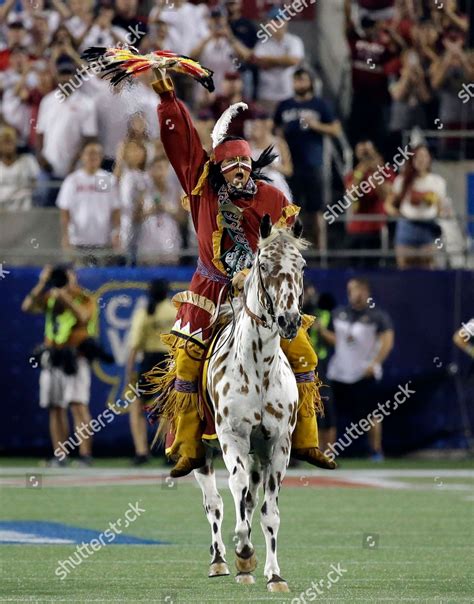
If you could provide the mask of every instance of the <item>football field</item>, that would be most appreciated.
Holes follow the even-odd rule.
[[[471,462],[388,462],[376,465],[355,461],[345,462],[337,472],[314,471],[304,466],[289,471],[280,495],[281,524],[278,545],[281,573],[291,588],[290,594],[268,594],[263,574],[264,548],[258,513],[254,516],[253,538],[259,561],[255,585],[237,585],[234,580],[233,537],[234,510],[223,469],[217,472],[225,509],[223,530],[231,576],[208,579],[210,530],[201,505],[201,493],[193,479],[172,482],[157,461],[143,469],[130,469],[124,460],[97,462],[93,469],[68,468],[61,470],[43,469],[33,460],[3,460],[0,468],[1,488],[0,548],[1,556],[0,602],[153,602],[170,604],[259,602],[292,603],[317,601],[345,603],[412,602],[452,603],[473,601],[474,529],[474,475]]]

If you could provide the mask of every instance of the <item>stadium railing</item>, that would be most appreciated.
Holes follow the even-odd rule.
[[[61,248],[60,235],[59,212],[56,208],[34,208],[26,212],[0,211],[0,262],[9,265],[25,265],[40,266],[49,262],[83,259],[88,255],[95,257],[100,265],[102,261],[108,264],[130,264],[130,257],[126,250],[119,253],[108,249],[92,249],[88,252],[83,250],[65,250]],[[358,259],[379,259],[379,266],[393,265],[395,252],[392,246],[391,235],[396,218],[375,214],[356,215],[344,214],[336,219],[334,224],[329,226],[326,221],[321,222],[326,233],[322,240],[329,243],[319,249],[312,247],[304,253],[306,257],[324,267],[329,266],[332,261]],[[474,268],[474,253],[473,242],[468,233],[468,225],[474,226],[474,215],[463,215],[458,214],[440,220],[444,233],[435,241],[435,256],[437,267]],[[380,249],[354,249],[347,246],[344,237],[346,223],[358,221],[382,222],[380,244]],[[166,255],[161,257],[138,254],[138,263],[173,264],[187,259],[190,263],[198,256],[196,247],[191,246],[181,250],[178,255]]]

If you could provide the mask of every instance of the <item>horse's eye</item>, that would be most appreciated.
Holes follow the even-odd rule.
[[[260,268],[262,272],[266,273],[268,271],[267,266],[265,263],[261,263],[263,264],[260,264]]]

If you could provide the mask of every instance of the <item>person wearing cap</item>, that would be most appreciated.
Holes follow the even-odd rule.
[[[187,291],[178,293],[172,300],[178,308],[177,319],[171,332],[162,339],[170,347],[171,363],[165,372],[157,368],[154,376],[155,390],[161,394],[160,400],[150,412],[150,420],[160,414],[172,423],[175,441],[166,450],[168,456],[177,462],[170,474],[175,477],[183,476],[204,464],[204,448],[201,440],[203,415],[198,393],[198,382],[201,364],[210,335],[211,318],[222,295],[232,283],[242,286],[245,276],[253,262],[259,239],[259,228],[262,217],[269,215],[273,224],[282,227],[292,223],[300,209],[289,202],[281,192],[267,182],[261,171],[275,159],[271,148],[264,151],[256,160],[252,160],[250,146],[245,139],[227,136],[227,126],[238,109],[246,108],[245,104],[232,105],[219,119],[212,133],[213,147],[211,154],[207,154],[202,146],[188,110],[175,94],[172,80],[161,71],[157,72],[158,79],[151,85],[160,97],[158,112],[162,141],[167,155],[187,196],[186,203],[191,213],[197,237],[199,253],[198,265]],[[293,436],[293,455],[321,467],[334,468],[335,464],[325,457],[317,447],[316,408],[321,405],[315,372],[317,357],[310,345],[306,330],[302,327],[292,341],[282,341],[282,347],[295,373],[300,397],[298,420]],[[303,320],[306,329],[312,321]]]
[[[304,215],[305,224],[311,225],[311,232],[315,244],[322,248],[323,244],[321,233],[323,220],[322,211],[324,207],[322,191],[323,187],[323,148],[324,136],[337,137],[341,131],[341,126],[328,103],[316,95],[312,72],[306,68],[298,68],[293,75],[293,95],[278,104],[275,114],[274,119],[277,130],[285,139],[290,149],[294,168],[294,172],[290,181],[290,186],[294,196],[301,204]]]

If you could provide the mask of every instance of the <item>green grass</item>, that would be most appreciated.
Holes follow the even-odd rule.
[[[424,469],[428,470],[435,469],[474,469],[474,458],[467,456],[461,459],[415,459],[407,457],[405,458],[387,458],[381,463],[375,463],[368,459],[354,458],[337,458],[340,469]],[[36,457],[0,457],[0,468],[5,467],[39,467],[44,464],[44,460]],[[130,458],[98,458],[94,460],[93,467],[102,468],[125,468],[130,467]],[[143,466],[146,468],[156,468],[168,466],[163,457],[153,457],[149,465]],[[216,467],[221,468],[225,467],[221,458],[216,459]]]
[[[288,582],[293,593],[284,596],[267,592],[263,576],[264,554],[263,539],[256,514],[253,535],[259,561],[256,586],[238,586],[232,577],[207,579],[210,531],[202,510],[200,490],[191,484],[178,483],[177,488],[169,489],[159,483],[155,486],[129,486],[26,489],[5,487],[1,492],[0,510],[3,520],[48,520],[104,531],[110,522],[122,517],[130,502],[138,501],[146,511],[126,530],[131,535],[170,541],[171,545],[149,546],[108,545],[85,561],[62,582],[55,574],[56,565],[75,551],[74,545],[4,545],[0,547],[1,564],[0,601],[9,601],[89,603],[94,602],[140,602],[209,604],[251,602],[305,602],[298,595],[311,587],[311,581],[325,580],[332,564],[342,566],[346,571],[336,583],[315,600],[326,602],[432,602],[443,603],[472,602],[473,586],[468,577],[472,570],[474,531],[473,493],[433,488],[425,491],[351,488],[283,488],[280,498],[281,526],[279,540],[279,560],[282,574]],[[234,510],[228,489],[222,488],[225,507],[224,536],[227,545],[229,566],[233,569],[231,545]],[[374,549],[363,547],[363,534],[378,535],[378,545]],[[439,469],[467,467],[457,461],[449,465],[437,464]],[[454,476],[448,482],[465,483]]]

